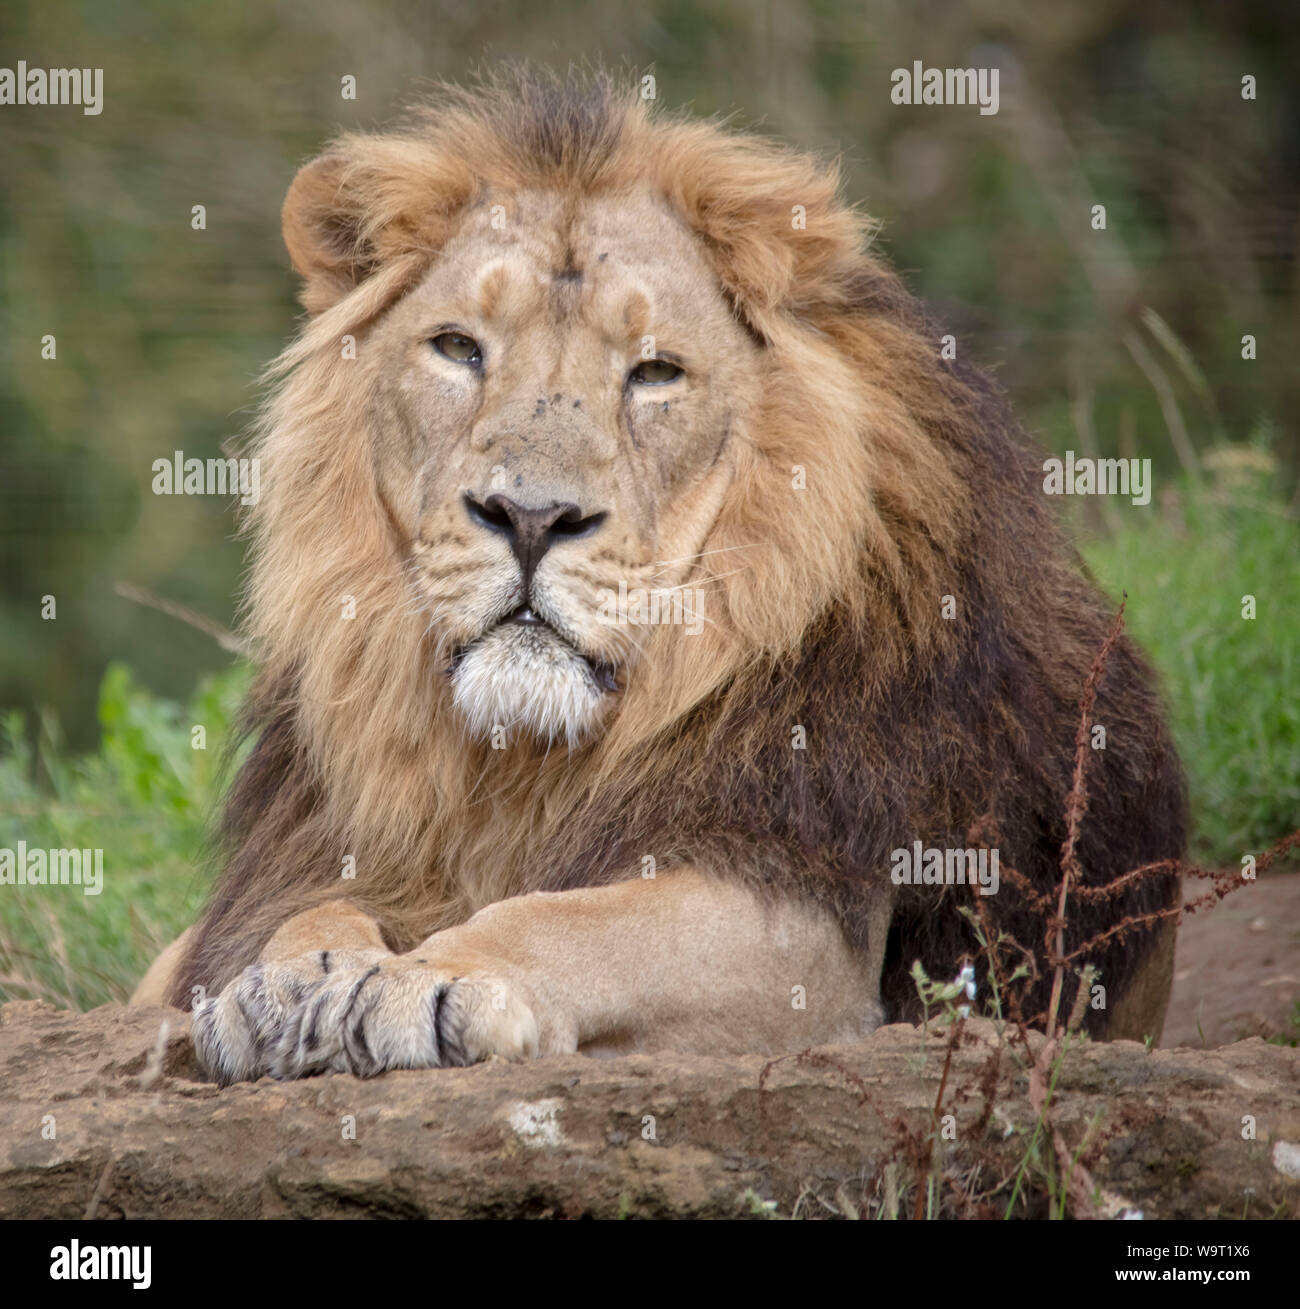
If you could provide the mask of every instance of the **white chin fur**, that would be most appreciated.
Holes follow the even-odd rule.
[[[574,746],[589,734],[601,716],[604,696],[593,680],[585,660],[547,629],[508,625],[494,628],[465,652],[453,676],[454,701],[472,735],[489,740],[502,728],[508,743],[522,730],[547,743],[560,739]]]

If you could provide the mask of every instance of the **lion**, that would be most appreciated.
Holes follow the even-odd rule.
[[[1083,683],[1113,617],[1045,503],[1038,455],[987,378],[965,362],[940,359],[939,335],[878,252],[871,223],[843,199],[836,165],[719,123],[660,113],[608,73],[557,76],[514,68],[440,91],[387,132],[345,135],[296,174],[283,208],[283,234],[310,318],[281,359],[252,443],[264,488],[248,522],[253,548],[245,623],[260,666],[245,717],[251,744],[231,789],[221,830],[222,869],[202,919],[154,963],[134,998],[191,1007],[198,1058],[217,1081],[443,1066],[568,1052],[779,1052],[850,1040],[919,1014],[912,964],[947,979],[977,954],[966,887],[895,879],[898,850],[968,848],[974,823],[992,821],[1002,866],[1019,872],[987,899],[999,928],[1043,959],[1045,936],[1027,890],[1056,884]],[[1079,853],[1090,886],[1184,850],[1185,787],[1150,669],[1125,638],[1107,664],[1095,707],[1108,747],[1095,753]],[[1158,1039],[1171,980],[1173,927],[1111,934],[1094,956],[1106,1002],[1087,1014],[1095,1036]],[[1070,905],[1073,943],[1177,902],[1173,873]],[[1042,1005],[1050,969],[1039,968],[1029,1001]]]

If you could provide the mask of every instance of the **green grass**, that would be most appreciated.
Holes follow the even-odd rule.
[[[135,683],[127,668],[112,665],[102,681],[99,706],[101,740],[97,753],[69,758],[52,723],[44,722],[32,750],[18,713],[0,721],[0,848],[103,848],[104,888],[92,898],[77,888],[0,886],[0,998],[38,997],[81,1008],[126,996],[156,951],[193,920],[208,886],[202,856],[204,830],[220,799],[222,750],[249,672],[243,665],[203,681],[185,707],[156,697]],[[1190,783],[1195,830],[1192,854],[1202,862],[1235,866],[1300,823],[1300,528],[1263,486],[1235,482],[1232,476],[1207,479],[1207,495],[1183,492],[1160,507],[1124,507],[1117,530],[1082,547],[1090,567],[1108,594],[1128,593],[1127,624],[1160,671]],[[1257,618],[1241,618],[1242,595],[1256,596]],[[192,726],[206,727],[206,750],[192,749]]]
[[[11,713],[0,720],[0,847],[12,850],[23,840],[29,849],[103,849],[103,887],[92,897],[76,886],[0,886],[0,998],[41,998],[79,1009],[127,997],[152,956],[193,919],[208,887],[201,860],[204,832],[221,793],[223,746],[249,674],[243,666],[203,680],[185,707],[157,698],[136,684],[125,666],[112,665],[103,678],[99,697],[100,747],[96,754],[69,759],[59,745],[56,725],[44,721],[35,750],[28,743],[21,714]],[[193,748],[192,728],[205,728],[206,749]]]
[[[1118,531],[1083,548],[1097,581],[1117,600],[1127,590],[1126,626],[1158,668],[1189,781],[1194,830],[1191,853],[1199,862],[1239,866],[1242,856],[1261,852],[1300,823],[1300,526],[1257,480],[1237,474],[1198,497],[1183,490],[1173,505],[1126,508]],[[1242,596],[1255,596],[1256,618],[1242,618]]]

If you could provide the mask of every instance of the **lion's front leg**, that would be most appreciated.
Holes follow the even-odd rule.
[[[375,952],[314,952],[297,960],[253,965],[195,1013],[193,1034],[202,1064],[223,1084],[260,1077],[295,1078],[332,1071],[370,1077],[387,1070],[465,1066],[490,1056],[525,1057],[538,1053],[537,1024],[530,1008],[491,959],[442,955],[437,960]],[[319,967],[323,956],[331,966],[328,972]]]
[[[779,894],[763,896],[734,879],[716,878],[686,866],[648,879],[634,878],[604,887],[520,896],[490,905],[462,925],[429,938],[418,953],[437,959],[444,951],[473,950],[499,960],[504,973],[527,998],[537,1020],[539,1053],[613,1054],[662,1050],[716,1054],[780,1052],[817,1044],[858,1039],[884,1021],[878,985],[891,905],[882,895],[864,954],[851,950],[837,921],[826,911]]]
[[[306,1000],[323,980],[367,969],[381,959],[392,958],[373,919],[346,900],[335,900],[293,917],[278,930],[264,948],[258,962],[243,971],[215,997],[195,1006],[191,1030],[200,1063],[220,1084],[255,1079],[269,1072],[285,1031]]]
[[[294,917],[275,934],[258,961],[195,1011],[191,1030],[201,1065],[222,1085],[268,1075],[290,1079],[324,1072],[348,1072],[367,1078],[389,1069],[464,1066],[495,1054],[511,1057],[532,1056],[538,1052],[537,1022],[502,960],[443,942],[435,953],[420,949],[399,957],[386,948],[374,919],[342,899]]]
[[[513,1058],[538,1054],[538,1025],[529,1004],[506,977],[500,961],[472,954],[445,952],[429,958],[420,953],[377,960],[320,980],[304,995],[289,1014],[269,1055],[268,1070],[274,1077],[291,1078],[326,1072],[348,1072],[368,1078],[386,1070],[467,1066],[493,1054]]]
[[[440,932],[406,955],[364,954],[301,985],[314,956],[256,965],[219,996],[212,1013],[196,1016],[196,1038],[204,1063],[224,1081],[266,1073],[285,1078],[339,1070],[368,1077],[389,1069],[464,1065],[494,1054],[512,1058],[555,1053],[609,1053],[666,1049],[712,1053],[769,1052],[855,1039],[881,1022],[877,983],[887,917],[867,959],[853,954],[831,916],[787,899],[765,900],[740,885],[682,869],[647,880],[636,879],[606,887],[517,897],[489,906],[459,927]],[[220,1033],[241,1032],[249,991],[260,998],[272,983],[292,994],[279,1010],[259,1000],[254,1012],[272,1016],[246,1046],[255,1052],[239,1064],[221,1060]]]

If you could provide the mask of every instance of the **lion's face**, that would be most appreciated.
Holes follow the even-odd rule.
[[[254,544],[248,627],[275,695],[292,694],[299,734],[334,800],[394,843],[436,797],[450,822],[487,768],[506,793],[573,787],[653,754],[695,710],[734,695],[801,651],[808,631],[838,606],[859,621],[876,612],[883,669],[891,660],[901,596],[910,640],[933,630],[931,598],[952,586],[926,562],[955,529],[930,507],[961,503],[949,464],[910,415],[908,371],[933,372],[889,319],[892,283],[863,252],[870,223],[839,200],[834,168],[708,123],[656,119],[638,93],[609,86],[575,107],[561,93],[506,84],[480,93],[445,92],[396,132],[346,135],[298,172],[283,205],[284,239],[312,319],[281,357],[257,433],[263,493],[248,520]],[[584,745],[567,761],[542,757],[552,741]]]
[[[403,544],[415,603],[426,613],[440,659],[429,676],[451,676],[456,705],[473,733],[579,741],[596,731],[658,633],[647,618],[687,627],[708,622],[707,597],[681,591],[735,473],[728,442],[758,391],[758,350],[734,317],[694,237],[666,206],[645,195],[574,200],[545,192],[486,197],[470,210],[423,280],[380,319],[362,350],[370,381],[373,462],[381,498]]]

